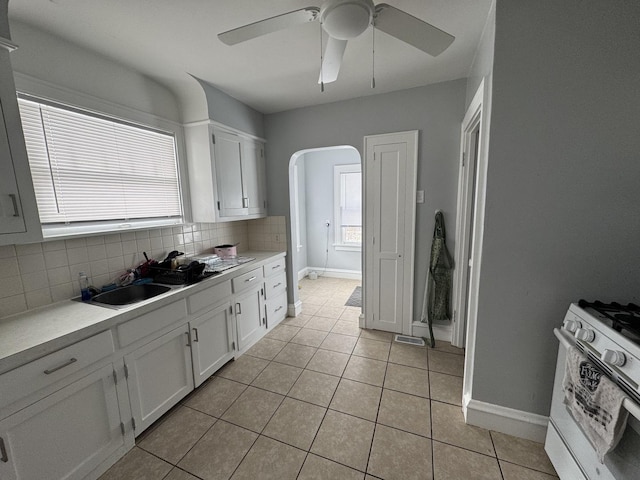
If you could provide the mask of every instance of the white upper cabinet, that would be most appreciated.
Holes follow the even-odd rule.
[[[242,220],[266,216],[266,179],[264,145],[262,141],[236,131],[227,130],[210,124],[190,125],[185,128],[188,154],[188,162],[193,220],[197,222],[208,222]]]
[[[0,245],[31,242],[41,240],[42,236],[37,209],[18,108],[14,81],[9,54],[11,47],[10,43],[0,37]]]

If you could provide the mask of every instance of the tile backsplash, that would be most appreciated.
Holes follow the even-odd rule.
[[[239,253],[249,250],[260,251],[282,251],[287,250],[285,217],[268,217],[263,219],[209,224],[193,224],[177,227],[50,241],[32,244],[0,246],[0,318],[59,301],[69,299],[79,294],[78,277],[79,272],[84,272],[90,277],[90,283],[98,287],[111,282],[128,269],[136,266],[144,261],[143,251],[151,257],[161,261],[170,250],[179,250],[188,255],[209,251],[214,246],[228,243],[232,244],[239,243],[238,248]]]

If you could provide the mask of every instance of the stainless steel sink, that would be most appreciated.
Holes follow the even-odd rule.
[[[119,288],[96,295],[90,300],[93,303],[103,304],[107,306],[123,306],[135,303],[152,298],[158,295],[168,292],[172,288],[167,286],[154,284],[144,284],[140,285],[131,285]]]

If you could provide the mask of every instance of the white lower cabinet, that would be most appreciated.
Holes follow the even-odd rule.
[[[141,347],[124,357],[134,430],[136,437],[165,413],[194,388],[189,332],[188,325],[186,324],[174,330]]]
[[[238,350],[243,351],[262,337],[266,330],[266,325],[264,305],[263,284],[259,285],[236,296],[235,303],[238,346]]]
[[[190,322],[191,334],[191,350],[195,388],[200,385],[227,362],[233,358],[235,347],[232,309],[231,303],[227,301],[222,305],[215,308]]]
[[[10,416],[0,421],[0,479],[5,480],[84,479],[114,454],[123,455],[133,442],[128,440],[121,425],[120,414],[122,403],[127,401],[125,383],[115,384],[113,364],[109,364],[51,394]]]

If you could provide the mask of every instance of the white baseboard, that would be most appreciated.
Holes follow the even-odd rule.
[[[443,325],[435,324],[432,326],[434,338],[442,341],[451,342],[451,325]],[[417,321],[412,322],[412,331],[411,335],[415,337],[424,337],[429,338],[429,333],[428,324]]]
[[[306,267],[306,275],[311,271],[317,272],[319,277],[323,276],[333,278],[340,278],[358,280],[362,280],[362,272],[354,270],[338,269],[319,267]]]
[[[309,267],[305,267],[298,272],[298,281],[302,280],[303,278],[307,276],[310,270]]]
[[[287,315],[287,316],[291,317],[295,317],[299,315],[302,311],[302,303],[299,299],[295,304],[288,304]]]
[[[472,399],[464,402],[467,408],[464,407],[466,423],[476,426],[541,443],[544,443],[546,435],[548,422],[548,417],[540,415],[513,409]]]

